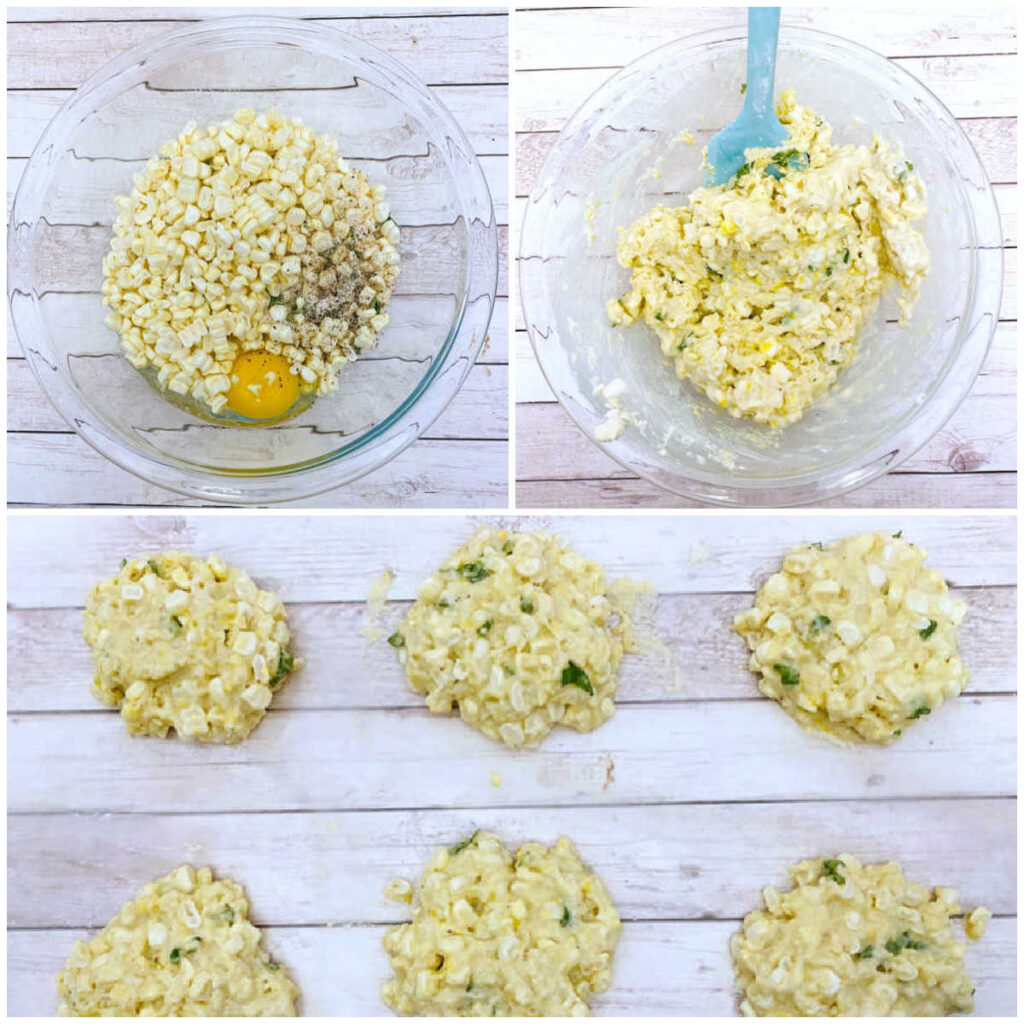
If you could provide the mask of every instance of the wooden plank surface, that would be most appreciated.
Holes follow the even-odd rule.
[[[294,503],[303,507],[506,507],[509,501],[508,454],[507,224],[508,220],[508,42],[506,9],[348,9],[338,13],[306,8],[280,8],[273,11],[336,27],[384,49],[430,85],[463,127],[478,155],[493,196],[501,240],[499,295],[480,362],[447,411],[419,441],[379,471],[351,485]],[[245,14],[245,9],[147,8],[32,9],[9,11],[8,120],[8,210],[31,151],[56,110],[86,78],[118,54],[201,17]],[[202,504],[140,481],[91,450],[62,420],[32,377],[8,318],[8,500],[14,507],[139,505],[191,507]],[[96,256],[106,245],[110,177],[126,181],[148,153],[125,150],[115,163],[85,145],[75,155],[80,166],[74,196],[65,197],[66,209],[55,209],[41,263],[44,288],[53,290],[66,305],[54,321],[75,328],[82,316],[92,317],[98,285]],[[432,259],[406,261],[404,279],[421,293],[449,281],[455,255],[451,233],[418,216],[417,191],[428,187],[432,162],[411,153],[407,159],[386,164],[386,183],[393,200],[411,210],[405,237],[430,243]],[[288,100],[312,111],[336,100],[323,84],[294,81]],[[273,94],[253,92],[253,104],[274,102]],[[162,110],[173,122],[174,96],[169,93]],[[298,90],[312,83],[319,89],[304,95]],[[217,86],[213,77],[196,85]]]
[[[419,580],[484,519],[444,516],[391,517],[10,515],[8,538],[9,1013],[51,1013],[56,975],[74,940],[102,926],[139,885],[181,862],[208,864],[244,883],[269,946],[300,981],[305,1014],[381,1014],[379,986],[388,973],[380,938],[403,911],[381,897],[390,877],[416,877],[431,851],[480,827],[496,829],[510,843],[570,835],[607,884],[625,922],[611,990],[594,1003],[598,1015],[735,1014],[728,937],[768,884],[784,885],[786,866],[804,857],[846,850],[868,861],[898,859],[912,878],[959,887],[965,907],[984,903],[997,915],[985,939],[967,951],[980,1013],[1011,1014],[1016,1003],[1015,522],[1012,516],[930,516],[900,511],[873,515],[545,516],[513,521],[523,528],[553,528],[616,576],[650,579],[658,592],[652,611],[639,616],[644,652],[624,659],[616,716],[593,734],[558,731],[536,751],[509,751],[450,717],[430,716],[408,687],[385,636],[404,612]],[[968,690],[888,748],[844,749],[805,733],[755,690],[743,646],[728,624],[793,541],[834,537],[869,528],[899,530],[923,546],[969,607],[960,645],[973,676]],[[296,650],[307,660],[252,737],[236,747],[210,747],[128,737],[117,716],[89,697],[90,663],[80,632],[82,597],[123,555],[168,548],[221,552],[288,602]],[[371,580],[386,567],[396,573],[384,611],[373,617],[364,601]],[[53,672],[53,651],[62,651],[61,672]]]
[[[866,486],[824,504],[833,507],[1013,507],[1016,503],[1017,204],[1016,199],[1016,14],[1009,8],[967,10],[895,8],[882,19],[847,8],[793,8],[784,11],[784,23],[837,33],[887,55],[928,86],[955,114],[994,183],[1003,226],[1005,271],[1001,321],[990,355],[968,398],[950,422],[927,445],[898,470]],[[565,120],[612,72],[668,39],[743,23],[741,8],[573,8],[520,10],[515,37],[516,97],[516,183],[511,222],[520,226],[525,202]],[[541,373],[516,306],[516,503],[521,508],[573,507],[690,508],[701,504],[669,493],[627,471],[586,438],[556,403]]]

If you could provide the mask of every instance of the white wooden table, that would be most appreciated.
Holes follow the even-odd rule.
[[[297,504],[321,507],[506,507],[508,502],[508,344],[507,229],[508,219],[508,95],[507,13],[505,9],[448,8],[424,9],[369,7],[332,11],[326,8],[258,8],[260,12],[311,19],[340,28],[388,51],[433,88],[459,121],[478,154],[494,200],[500,243],[499,293],[486,346],[455,401],[417,443],[380,470],[353,484]],[[245,14],[245,8],[76,8],[20,8],[8,11],[8,210],[29,155],[53,114],[86,78],[124,50],[200,18]],[[185,506],[199,503],[136,479],[99,455],[72,431],[41,391],[22,353],[8,318],[8,502],[14,505],[110,505]]]
[[[431,850],[481,827],[497,830],[509,843],[571,835],[608,886],[625,922],[611,989],[594,1004],[599,1015],[729,1015],[736,1012],[727,940],[766,884],[785,885],[787,866],[798,859],[845,850],[870,861],[895,857],[913,878],[960,887],[965,907],[985,903],[996,914],[986,937],[967,952],[980,1015],[1012,1015],[1016,997],[1016,877],[1015,522],[1004,516],[940,517],[903,513],[870,517],[552,517],[528,521],[555,529],[610,572],[649,579],[658,591],[657,622],[673,664],[653,653],[624,660],[616,717],[589,736],[557,729],[539,750],[511,752],[452,718],[431,716],[408,688],[390,647],[365,638],[368,581],[386,567],[398,572],[380,627],[390,633],[422,577],[474,528],[465,517],[370,518],[9,516],[8,843],[8,1013],[46,1015],[55,1009],[54,979],[75,939],[103,926],[140,885],[185,861],[210,865],[244,884],[271,949],[298,979],[307,1015],[381,1015],[378,989],[388,972],[380,936],[404,911],[382,899],[382,888],[394,874],[416,877]],[[968,692],[918,724],[891,748],[842,749],[806,733],[756,690],[742,642],[728,624],[791,542],[838,536],[875,525],[922,543],[969,607],[961,647],[972,674]],[[117,714],[90,698],[91,663],[80,635],[83,594],[126,555],[171,546],[221,553],[282,594],[290,609],[296,651],[307,660],[250,739],[233,748],[128,737]]]
[[[1015,505],[1016,433],[1016,16],[1013,8],[928,8],[870,10],[784,7],[783,25],[812,27],[840,35],[884,53],[924,82],[959,119],[994,183],[1004,234],[1006,272],[1000,322],[983,372],[958,412],[934,439],[895,472],[828,504],[849,507],[1011,507]],[[516,165],[513,246],[515,252],[525,203],[558,133],[575,108],[618,69],[664,42],[709,29],[743,24],[743,8],[670,6],[653,8],[557,8],[516,11],[514,36]],[[536,364],[518,306],[515,340],[516,458],[516,507],[683,507],[694,504],[662,490],[624,469],[584,436],[557,403]]]

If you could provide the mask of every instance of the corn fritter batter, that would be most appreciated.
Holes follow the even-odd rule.
[[[732,415],[775,427],[796,422],[826,394],[856,355],[858,333],[891,283],[899,284],[900,326],[908,324],[931,260],[923,236],[914,224],[926,215],[925,185],[899,150],[875,135],[870,145],[833,145],[830,125],[797,102],[789,89],[779,98],[778,115],[790,136],[780,149],[748,149],[748,163],[725,185],[696,189],[681,208],[658,205],[619,233],[618,260],[631,274],[629,291],[606,305],[613,326],[642,321],[657,334],[663,355],[674,363],[675,372]]]

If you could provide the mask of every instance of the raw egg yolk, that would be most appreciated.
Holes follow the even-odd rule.
[[[240,352],[234,363],[230,374],[231,386],[227,394],[228,406],[239,415],[251,419],[272,419],[284,415],[295,403],[299,396],[299,379],[290,369],[288,361],[281,355],[262,350]]]

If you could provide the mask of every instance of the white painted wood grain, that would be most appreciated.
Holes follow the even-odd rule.
[[[768,701],[747,701],[625,706],[597,732],[583,735],[557,729],[538,750],[510,751],[452,717],[432,716],[425,709],[270,712],[246,743],[235,747],[197,746],[128,736],[114,716],[81,713],[10,715],[8,726],[8,812],[65,810],[72,790],[76,808],[88,811],[174,811],[346,810],[473,806],[484,799],[492,806],[661,804],[669,791],[682,792],[706,801],[1013,796],[1016,782],[1016,705],[1013,696],[961,697],[940,707],[888,748],[843,749],[823,737],[808,734]],[[506,785],[483,796],[481,783],[492,772],[500,773]],[[342,667],[323,687],[345,687],[347,674]],[[43,751],[47,770],[39,771]]]
[[[429,9],[319,11],[316,19],[384,48],[430,85],[460,123],[478,153],[494,199],[501,236],[499,300],[482,358],[453,404],[421,440],[381,470],[355,484],[293,504],[304,507],[504,507],[508,505],[507,264],[507,153],[508,93],[507,11],[499,8]],[[27,9],[11,17],[8,78],[8,205],[32,149],[55,111],[87,77],[120,52],[197,18],[212,16],[216,9],[78,9],[73,10]],[[159,505],[189,507],[202,504],[140,481],[93,452],[57,415],[29,372],[8,319],[8,427],[9,431],[8,500],[15,506]],[[67,198],[68,210],[53,209],[42,264],[48,302],[62,306],[55,320],[77,331],[87,310],[96,304],[96,253],[105,246],[109,176],[127,181],[133,166],[90,153],[87,142],[77,154],[81,168],[75,195]],[[419,231],[432,247],[430,261],[407,260],[402,278],[418,292],[432,290],[449,275],[453,253],[450,229],[416,221],[417,190],[425,188],[431,167],[412,154],[404,161],[391,161],[386,168],[388,191],[414,212],[405,229],[411,239]],[[290,80],[288,97],[313,121],[319,106],[338,102],[324,83]],[[159,113],[172,126],[188,118],[177,117],[172,92]],[[367,136],[364,156],[371,157],[389,127],[382,123],[376,136]],[[311,19],[316,10],[281,8],[272,13]],[[254,68],[253,88],[277,86],[276,78],[261,82]],[[252,93],[254,105],[271,101],[271,94]],[[144,159],[147,153],[124,150],[122,158]],[[398,355],[403,339],[392,337]],[[216,87],[214,77],[197,84]],[[238,7],[219,14],[245,14]]]
[[[1006,265],[1000,330],[981,375],[955,417],[918,453],[893,473],[825,504],[832,507],[1011,507],[1016,505],[1016,317],[1017,313],[1016,210],[1016,19],[1008,7],[966,11],[896,8],[882,19],[847,8],[786,8],[784,22],[817,28],[851,38],[890,57],[931,88],[959,119],[993,181],[1003,223]],[[743,22],[741,8],[661,8],[533,9],[516,13],[516,194],[510,219],[520,225],[524,203],[567,116],[618,68],[653,48],[653,38],[662,41]],[[666,492],[622,468],[586,438],[556,404],[530,349],[517,303],[513,357],[516,368],[516,501],[519,508],[577,507],[692,508],[701,504]]]
[[[657,601],[653,625],[644,614],[639,627],[646,638],[652,627],[665,645],[656,649],[648,640],[643,651],[625,658],[620,668],[616,703],[756,699],[755,679],[746,668],[746,644],[728,628],[735,614],[752,605],[753,593],[662,595]],[[412,708],[422,706],[422,698],[407,687],[394,651],[383,639],[397,627],[410,602],[390,602],[378,622],[372,623],[363,603],[289,604],[294,653],[306,659],[304,667],[275,698],[274,708]],[[8,611],[8,711],[94,711],[99,714],[117,714],[99,705],[88,690],[95,669],[81,635],[81,609],[45,608]],[[1013,587],[974,587],[952,591],[969,606],[961,632],[960,649],[971,676],[966,692],[976,694],[1016,692],[1014,650],[1016,595]],[[329,678],[338,664],[345,664],[348,684],[325,693],[312,681]],[[51,672],[54,636],[64,637],[61,673]],[[379,634],[374,638],[364,637],[362,630],[375,625]]]
[[[326,27],[333,27],[388,52],[428,85],[457,85],[465,83],[508,83],[507,13],[493,8],[491,13],[475,12],[438,18],[422,12],[398,12],[389,18],[338,17],[310,19]],[[29,23],[15,22],[8,27],[8,81],[20,88],[77,88],[85,79],[127,49],[151,41],[188,22],[175,9],[172,20],[139,20],[121,13],[98,33],[95,23],[88,21],[51,22],[40,18]],[[278,17],[287,15],[278,8],[264,8],[261,13]],[[210,87],[214,80],[196,80],[196,87]],[[63,55],[60,61],[51,60],[54,51]],[[443,38],[444,46],[431,44]],[[246,14],[244,8],[232,15]]]
[[[348,486],[287,504],[295,508],[415,509],[460,508],[506,508],[508,503],[507,443],[472,440],[436,441],[422,439],[377,471]],[[202,506],[202,501],[181,496],[136,478],[100,455],[76,435],[17,433],[7,435],[8,502],[14,507],[29,508],[43,506],[76,507],[131,506],[192,508]]]
[[[895,511],[874,516],[838,515],[811,518],[787,515],[713,514],[645,517],[552,515],[531,517],[395,516],[307,516],[253,515],[179,516],[13,515],[8,518],[8,605],[15,608],[80,607],[90,586],[115,570],[123,556],[174,547],[204,553],[214,551],[246,569],[264,586],[278,592],[286,602],[364,600],[372,577],[386,569],[397,573],[389,596],[394,600],[414,599],[418,584],[480,525],[501,522],[519,529],[550,529],[564,537],[581,553],[602,562],[610,579],[625,575],[649,581],[659,594],[748,592],[779,565],[785,549],[800,541],[833,539],[869,529],[904,531],[904,536],[929,550],[929,562],[959,587],[1014,586],[1016,582],[1016,541],[1013,515],[943,516]]]
[[[595,1015],[624,1017],[737,1016],[737,1007],[727,949],[728,939],[738,926],[735,922],[713,921],[671,922],[626,923],[616,956],[611,989],[594,1000]],[[379,988],[387,976],[387,962],[380,943],[386,929],[382,926],[361,927],[269,928],[266,946],[286,965],[302,990],[302,1013],[307,1016],[387,1016],[378,997]],[[50,1012],[56,1001],[54,979],[80,931],[12,932],[8,948],[9,1015],[32,1015]],[[966,965],[977,986],[976,1015],[1012,1016],[1016,1007],[1015,924],[1013,918],[992,920],[985,941],[968,948]]]
[[[895,472],[888,474],[841,497],[809,508],[875,509],[897,507],[911,508],[990,509],[1015,507],[1017,499],[1016,473],[928,474]],[[516,486],[516,507],[531,510],[542,510],[548,507],[598,510],[604,508],[655,510],[660,509],[684,510],[706,508],[702,503],[680,497],[638,478],[627,477],[622,479],[583,479],[519,482]]]
[[[218,872],[245,881],[261,925],[291,925],[395,923],[406,918],[407,908],[384,899],[383,888],[392,877],[416,878],[436,848],[452,845],[479,827],[497,832],[512,846],[531,840],[552,844],[562,834],[573,837],[583,858],[601,876],[624,920],[739,919],[756,905],[763,884],[782,884],[787,866],[807,857],[847,852],[867,862],[897,859],[909,877],[957,886],[967,907],[982,903],[998,916],[1016,913],[1016,856],[1003,839],[1014,831],[1015,800],[969,798],[960,800],[705,804],[664,805],[653,815],[643,807],[427,810],[289,814],[75,814],[16,815],[9,822],[8,858],[22,866],[18,887],[9,890],[8,919],[11,927],[95,929],[104,925],[133,889],[183,863],[215,864]],[[490,782],[478,778],[480,797],[486,797]],[[81,883],[69,890],[69,876]]]
[[[585,18],[572,9],[522,10],[515,15],[518,45],[515,55],[516,69],[532,70],[560,67],[618,67],[648,53],[655,41],[667,41],[695,33],[743,25],[744,7],[614,7],[589,9]],[[973,9],[932,8],[924,29],[920,7],[887,7],[884,18],[860,17],[848,7],[785,7],[783,24],[849,36],[853,24],[860,44],[894,57],[912,57],[1016,53],[1016,18],[1011,7],[992,7]],[[581,44],[568,49],[564,41],[570,35]]]

